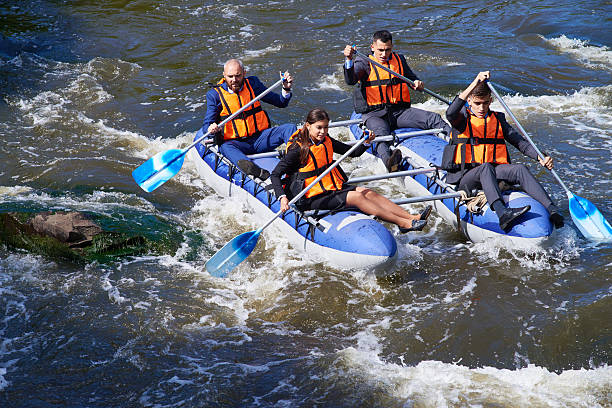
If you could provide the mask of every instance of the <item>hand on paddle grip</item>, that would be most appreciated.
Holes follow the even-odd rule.
[[[476,80],[479,82],[483,82],[490,79],[490,71],[482,71],[477,75]]]
[[[541,165],[549,170],[552,170],[553,168],[553,160],[550,156],[546,156],[543,158],[542,159],[539,155],[538,157],[538,160]]]
[[[219,127],[217,123],[213,123],[209,126],[208,131],[211,135],[215,145],[220,146],[223,142],[223,128]]]
[[[344,56],[349,60],[352,60],[355,52],[355,46],[347,45],[346,46],[343,51]]]
[[[293,82],[293,78],[289,72],[285,70],[285,74],[279,71],[280,77],[283,81],[282,84],[283,90],[287,92],[291,92],[292,82]]]
[[[211,123],[213,124],[210,124],[207,130],[207,132],[213,134],[222,131],[222,128],[217,125],[219,124],[215,123]]]
[[[371,144],[375,138],[375,134],[372,130],[365,128],[362,130],[364,131],[363,135],[364,137],[368,136],[367,137],[364,143],[366,145],[371,145]]]
[[[287,211],[290,207],[289,206],[289,201],[287,197],[288,196],[282,196],[280,199],[280,209],[283,213]]]
[[[424,89],[424,83],[420,80],[415,80],[414,83],[413,89],[420,91],[423,91]]]

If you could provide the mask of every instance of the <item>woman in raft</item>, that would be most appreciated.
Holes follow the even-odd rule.
[[[304,126],[293,134],[288,142],[286,154],[280,161],[271,174],[271,180],[276,196],[280,198],[281,211],[286,212],[289,208],[289,198],[297,195],[319,175],[333,163],[333,153],[344,154],[352,147],[328,136],[329,117],[326,111],[317,107],[308,113]],[[430,205],[418,215],[413,215],[381,195],[367,188],[345,184],[347,176],[338,165],[295,203],[300,210],[314,209],[329,210],[337,210],[347,207],[355,207],[367,214],[373,215],[385,221],[396,224],[402,233],[422,230],[431,211]],[[368,140],[351,153],[350,157],[358,157],[366,151],[375,135],[371,131]],[[284,174],[288,176],[285,189],[281,180]]]

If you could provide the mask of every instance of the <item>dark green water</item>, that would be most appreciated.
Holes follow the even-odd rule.
[[[218,80],[227,58],[242,58],[249,72],[271,85],[281,70],[290,70],[296,78],[295,94],[288,109],[268,109],[274,123],[300,122],[311,107],[324,106],[335,120],[347,119],[352,109],[350,89],[342,82],[342,48],[353,43],[364,49],[372,32],[383,27],[393,32],[395,45],[429,89],[452,99],[480,70],[489,69],[509,105],[540,147],[554,156],[559,174],[573,192],[591,201],[612,221],[612,20],[611,2],[498,1],[340,2],[300,1],[209,2],[195,1],[40,1],[3,1],[0,12],[0,211],[77,210],[95,214],[112,228],[162,242],[170,238],[180,248],[169,256],[150,255],[82,266],[0,246],[0,407],[608,407],[612,405],[612,284],[612,244],[586,242],[571,224],[536,248],[513,248],[494,242],[468,243],[436,214],[423,234],[398,235],[399,261],[381,278],[368,271],[341,271],[313,261],[272,228],[265,231],[255,252],[227,279],[211,278],[203,265],[226,241],[261,224],[240,201],[218,197],[187,161],[179,174],[150,195],[133,183],[131,171],[148,158],[165,149],[186,146],[201,125],[205,110],[206,83]],[[569,218],[566,196],[550,175],[529,164]],[[422,95],[414,95],[417,106],[443,113],[445,106]],[[386,182],[375,187],[388,195],[401,194],[401,184]],[[342,166],[348,171],[361,170],[372,163],[362,157]]]

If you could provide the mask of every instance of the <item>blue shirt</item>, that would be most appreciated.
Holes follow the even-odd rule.
[[[220,114],[222,110],[222,103],[218,92],[214,89],[210,89],[206,95],[207,108],[202,128],[203,133],[208,132],[208,127],[213,123],[219,123]],[[284,108],[288,106],[292,94],[283,90],[282,95],[272,92],[270,92],[264,96],[261,100],[262,101],[280,108]],[[251,76],[246,78],[249,82],[256,96],[257,96],[264,92],[267,88],[256,76]],[[227,82],[220,85],[226,90],[228,90]]]

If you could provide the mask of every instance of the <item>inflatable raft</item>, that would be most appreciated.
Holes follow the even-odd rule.
[[[397,255],[397,245],[394,237],[383,225],[363,213],[352,210],[329,213],[319,216],[315,213],[306,213],[291,209],[273,222],[275,227],[283,232],[293,246],[301,249],[314,259],[326,262],[332,266],[340,268],[377,269],[386,266],[394,261]],[[220,195],[227,197],[237,197],[245,201],[255,213],[258,221],[262,223],[274,216],[280,210],[280,203],[276,198],[268,179],[264,183],[245,174],[219,153],[216,146],[201,143],[189,151],[189,155],[202,179]],[[278,161],[276,157],[253,158],[257,165],[271,172]],[[202,136],[201,130],[196,133],[194,140]]]
[[[473,213],[467,210],[467,206],[456,197],[432,201],[434,208],[446,221],[454,226],[470,240],[474,242],[480,242],[492,239],[505,239],[521,245],[528,245],[536,243],[551,235],[553,229],[548,213],[544,206],[524,192],[517,190],[508,190],[503,193],[503,198],[507,205],[511,207],[531,206],[530,211],[524,214],[519,220],[508,232],[504,232],[499,225],[498,218],[494,211],[486,204],[479,213]],[[443,150],[447,142],[433,133],[422,135],[412,136],[402,139],[402,135],[421,130],[417,129],[402,128],[395,131],[396,140],[405,159],[399,171],[424,169],[440,166]],[[417,196],[427,196],[444,194],[453,195],[458,195],[454,185],[445,184],[446,172],[436,168],[436,170],[403,178],[407,193]],[[363,130],[353,124],[350,128],[353,137],[360,138]],[[362,115],[354,113],[350,119],[358,119]]]

